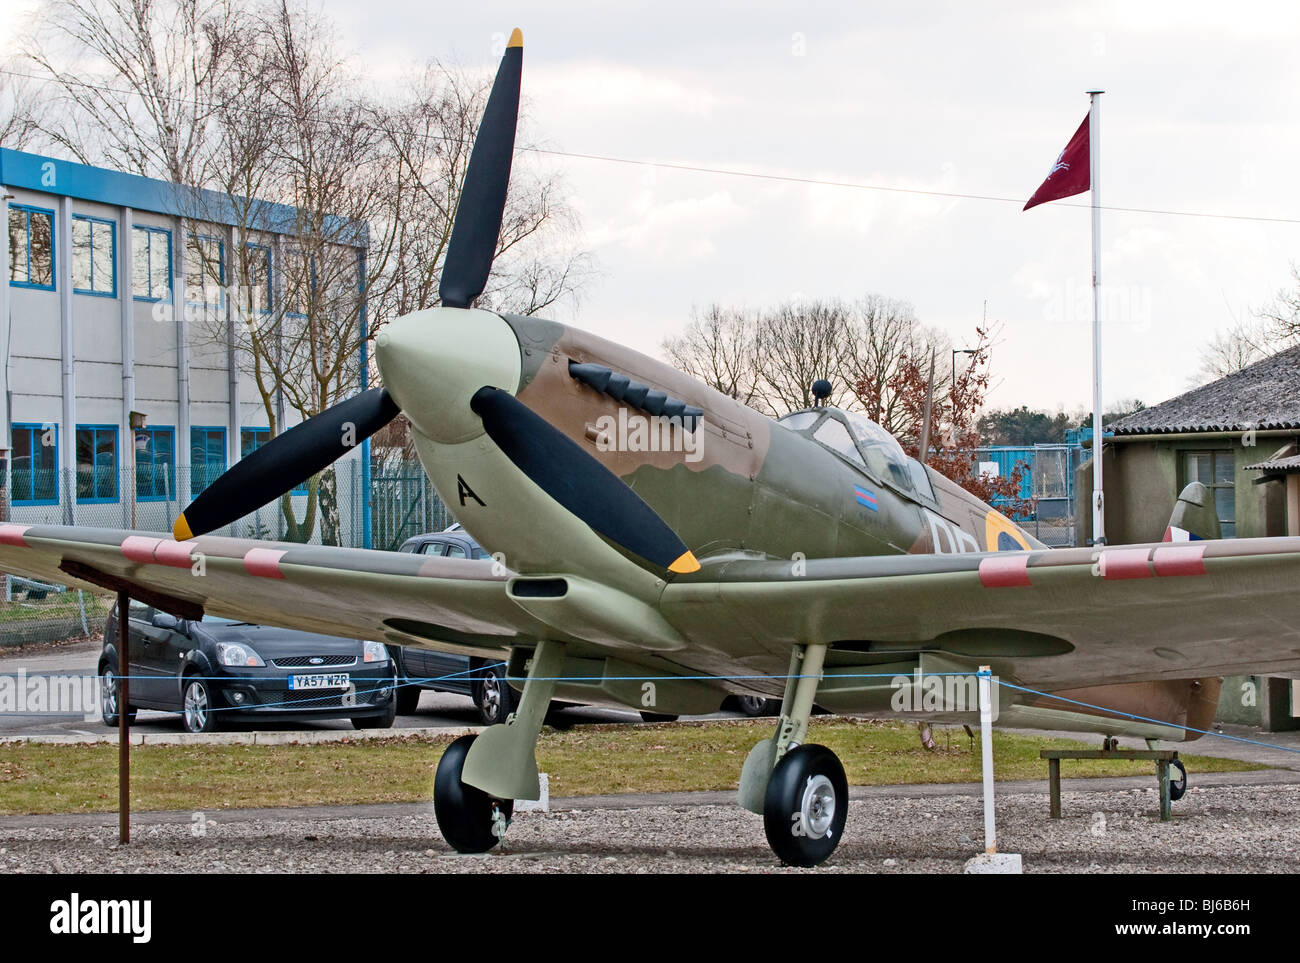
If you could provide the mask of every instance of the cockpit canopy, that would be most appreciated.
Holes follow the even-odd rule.
[[[829,448],[864,471],[875,480],[882,482],[907,495],[918,496],[933,501],[935,497],[926,469],[916,460],[908,457],[894,437],[877,424],[859,413],[833,408],[815,408],[794,412],[777,420],[786,429],[801,433]]]

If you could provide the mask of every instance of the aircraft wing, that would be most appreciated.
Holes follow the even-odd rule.
[[[103,592],[106,581],[122,580],[145,602],[156,592],[184,606],[201,606],[205,612],[250,622],[404,644],[434,641],[493,653],[523,637],[533,638],[544,629],[505,595],[511,573],[491,560],[450,559],[403,553],[203,536],[182,543],[160,534],[80,527],[30,526],[0,523],[0,571]]]
[[[1214,540],[1083,549],[955,555],[907,555],[780,562],[738,559],[707,564],[701,572],[673,581],[662,594],[662,613],[687,637],[701,642],[726,627],[730,647],[786,653],[793,642],[828,642],[842,650],[867,653],[864,662],[885,661],[885,653],[947,652],[975,662],[988,662],[1028,686],[1056,689],[1085,685],[1237,674],[1288,674],[1300,669],[1300,537]]]

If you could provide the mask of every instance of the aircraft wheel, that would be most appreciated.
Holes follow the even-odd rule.
[[[764,803],[764,823],[767,839],[775,854],[786,864],[807,867],[814,866],[829,858],[839,843],[845,825],[848,805],[848,785],[842,765],[833,752],[820,745],[802,745],[791,750],[776,764],[768,783]]]
[[[1187,788],[1187,773],[1184,765],[1180,760],[1174,759],[1169,764],[1171,769],[1169,782],[1170,800],[1177,801],[1185,795]],[[1176,779],[1172,771],[1176,768],[1179,774]]]
[[[513,814],[513,800],[497,800],[478,789],[462,782],[461,777],[466,757],[476,735],[466,735],[452,742],[445,751],[438,765],[435,776],[434,801],[435,817],[442,835],[458,853],[480,853],[488,851],[498,843],[500,838],[494,832],[495,815],[499,813],[507,822]]]

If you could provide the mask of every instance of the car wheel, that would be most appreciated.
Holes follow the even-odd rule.
[[[639,713],[644,722],[649,723],[665,723],[674,722],[679,719],[679,715],[673,714],[665,714],[643,711]]]
[[[476,686],[475,704],[478,708],[481,721],[486,725],[503,724],[516,707],[516,696],[506,680],[504,666],[494,665],[483,670],[483,674]]]
[[[749,717],[759,717],[776,714],[780,707],[780,703],[776,700],[754,695],[742,695],[736,697],[735,702],[740,712]]]
[[[353,717],[350,721],[354,728],[358,730],[392,728],[397,714],[396,699],[390,698],[387,711],[383,715],[359,717]]]
[[[218,728],[217,715],[213,710],[211,691],[203,679],[191,676],[184,679],[182,705],[182,722],[186,731],[192,733],[205,733],[214,731]]]
[[[101,716],[103,723],[107,726],[115,728],[119,726],[118,705],[119,686],[118,677],[110,666],[103,664],[100,669]],[[137,709],[133,706],[128,708],[126,718],[128,724],[134,723],[137,715]]]

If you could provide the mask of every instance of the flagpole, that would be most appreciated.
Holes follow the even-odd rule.
[[[1102,377],[1101,373],[1102,351],[1101,342],[1100,291],[1100,96],[1104,91],[1094,90],[1088,92],[1090,97],[1089,124],[1089,149],[1091,208],[1093,308],[1093,434],[1092,450],[1093,470],[1093,516],[1092,523],[1093,545],[1106,545],[1104,521],[1103,472],[1102,465],[1103,442]]]

